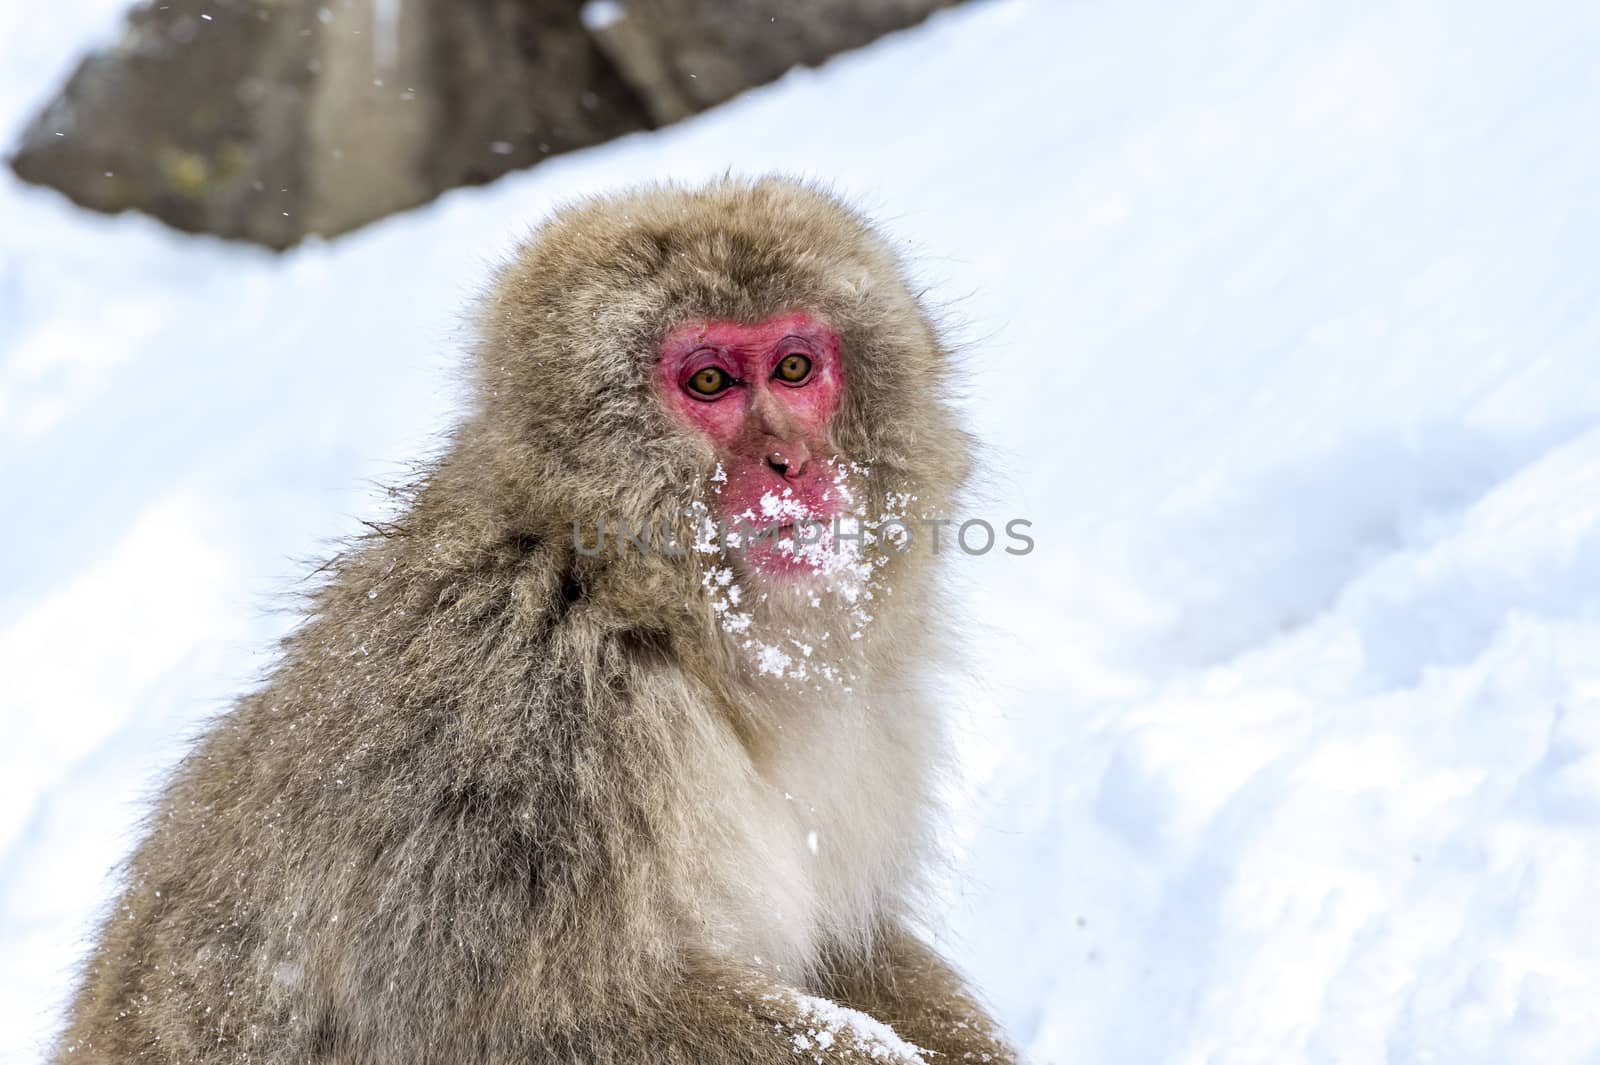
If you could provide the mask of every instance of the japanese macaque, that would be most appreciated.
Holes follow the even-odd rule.
[[[381,1065],[1014,1062],[1015,1055],[953,970],[915,933],[945,735],[928,680],[942,648],[933,556],[899,543],[890,522],[949,512],[968,473],[970,442],[946,400],[949,356],[888,246],[853,212],[809,185],[768,179],[637,191],[562,209],[507,264],[483,302],[470,410],[394,516],[333,561],[266,684],[212,724],[167,786],[87,964],[55,1061]]]

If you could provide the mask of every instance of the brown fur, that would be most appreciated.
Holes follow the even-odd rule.
[[[943,398],[949,358],[887,247],[858,217],[815,188],[773,179],[641,190],[564,209],[505,267],[484,305],[473,408],[398,519],[337,558],[267,684],[217,721],[178,769],[126,871],[126,889],[106,920],[56,1055],[59,1062],[618,1063],[788,1063],[805,1028],[788,990],[827,996],[875,1015],[942,1060],[1015,1060],[953,972],[908,931],[925,856],[942,729],[919,683],[938,644],[932,569],[922,552],[878,559],[872,620],[860,641],[833,640],[828,652],[849,682],[806,684],[762,676],[712,612],[701,557],[574,552],[573,520],[673,523],[707,482],[715,459],[702,441],[667,419],[649,384],[657,342],[673,324],[691,318],[757,319],[803,307],[834,324],[849,373],[832,443],[859,464],[873,506],[908,490],[925,513],[948,509],[968,471],[968,442]],[[822,634],[839,619],[835,603],[808,610],[779,596],[755,606],[754,628]],[[805,1056],[833,1063],[879,1061],[847,1034]]]

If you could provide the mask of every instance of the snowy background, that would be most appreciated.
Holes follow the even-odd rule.
[[[140,217],[99,218],[0,174],[0,1061],[37,1062],[146,794],[198,725],[261,672],[301,565],[379,506],[370,482],[394,477],[452,416],[465,304],[510,242],[562,198],[643,178],[778,169],[826,178],[890,225],[968,344],[971,421],[991,445],[989,497],[974,512],[1035,521],[1036,553],[961,562],[974,613],[972,677],[951,686],[967,712],[963,855],[944,940],[1037,1062],[1071,1063],[1600,1062],[1600,297],[1600,4],[1431,0],[1162,4],[1137,0],[981,0],[683,125],[571,156],[287,257],[172,233]],[[8,144],[85,47],[115,32],[121,0],[0,4],[0,143]]]

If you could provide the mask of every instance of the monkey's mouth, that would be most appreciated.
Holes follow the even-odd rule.
[[[748,568],[764,576],[802,580],[829,572],[837,566],[842,549],[835,539],[832,515],[811,517],[786,517],[766,525],[745,546],[742,556]]]
[[[728,528],[738,531],[732,546],[747,570],[759,575],[804,579],[837,568],[846,543],[853,538],[848,533],[841,535],[840,520],[849,511],[850,495],[833,477],[811,476],[779,486],[759,481],[749,485],[732,484],[723,499]]]

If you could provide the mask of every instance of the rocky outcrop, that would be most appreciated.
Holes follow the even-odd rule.
[[[135,9],[115,45],[84,60],[59,96],[27,128],[10,164],[21,178],[58,189],[80,204],[103,211],[143,210],[181,229],[287,248],[309,234],[336,235],[461,185],[482,183],[555,154],[682,118],[768,80],[915,21],[952,0],[553,0],[160,0]]]
[[[309,233],[333,235],[427,200],[457,185],[481,183],[555,153],[592,144],[650,125],[649,114],[581,25],[579,0],[319,0],[169,0],[135,10],[114,46],[83,61],[59,97],[29,126],[11,162],[19,177],[57,188],[82,205],[105,211],[142,209],[181,229],[287,247]]]
[[[641,95],[657,123],[669,123],[727,100],[750,87],[771,81],[797,65],[817,65],[834,54],[864,45],[883,34],[915,24],[935,10],[952,5],[956,0],[591,0],[584,8],[584,20],[630,85]]]
[[[80,204],[109,212],[136,206],[182,229],[249,238],[277,248],[291,244],[305,229],[295,212],[304,200],[305,113],[316,71],[314,11],[300,4],[221,5],[199,0],[174,0],[132,12],[119,40],[110,49],[85,59],[62,92],[27,129],[11,165],[21,178],[58,188]]]

